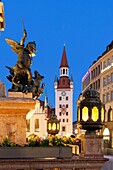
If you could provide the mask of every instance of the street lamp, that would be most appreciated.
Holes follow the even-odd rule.
[[[79,104],[78,107],[78,114],[77,119],[78,117],[78,124],[79,122],[81,126],[81,130],[82,129],[86,130],[86,134],[95,134],[95,131],[98,130],[102,129],[104,123],[105,113],[105,109],[104,105],[99,98],[99,93],[95,90],[91,88],[87,90],[83,93],[82,99]]]
[[[50,115],[48,120],[47,121],[47,130],[48,134],[54,135],[59,133],[60,127],[60,122],[57,118],[57,117],[54,112],[53,110],[52,113]]]

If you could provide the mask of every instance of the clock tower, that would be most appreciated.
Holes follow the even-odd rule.
[[[73,91],[74,85],[72,75],[69,78],[69,70],[68,61],[66,55],[66,50],[64,45],[60,67],[60,76],[59,80],[57,76],[55,76],[54,84],[55,94],[55,112],[57,116],[57,117],[60,121],[60,130],[59,135],[64,136],[68,136],[72,135],[72,131],[73,113]]]

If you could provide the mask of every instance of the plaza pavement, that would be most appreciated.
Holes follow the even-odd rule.
[[[103,167],[102,170],[113,170],[113,155],[105,155],[104,157],[109,159],[110,160],[106,162]]]

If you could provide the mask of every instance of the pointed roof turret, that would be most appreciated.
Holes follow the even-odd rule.
[[[66,55],[66,51],[65,46],[64,44],[63,55],[62,53],[62,58],[60,66],[60,68],[63,67],[68,67],[69,68],[67,59]]]

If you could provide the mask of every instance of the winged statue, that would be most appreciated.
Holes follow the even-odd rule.
[[[32,73],[30,67],[32,63],[32,57],[36,55],[35,54],[36,50],[37,52],[36,45],[35,41],[26,43],[28,44],[24,48],[24,43],[27,36],[27,33],[25,29],[24,28],[24,32],[22,37],[19,43],[11,39],[7,38],[5,39],[7,43],[11,46],[11,48],[18,56],[18,60],[15,65],[11,68],[7,66],[5,67],[9,69],[10,73],[9,77],[8,75],[7,78],[8,80],[12,82],[12,89],[9,90],[11,91],[23,91],[21,92],[31,91],[29,92],[33,91],[34,87],[34,81],[36,80],[33,80]],[[40,86],[40,78],[39,81],[38,85]],[[37,87],[37,91],[39,89],[40,87]],[[36,95],[36,90],[35,93]],[[33,89],[32,87],[33,86]]]

